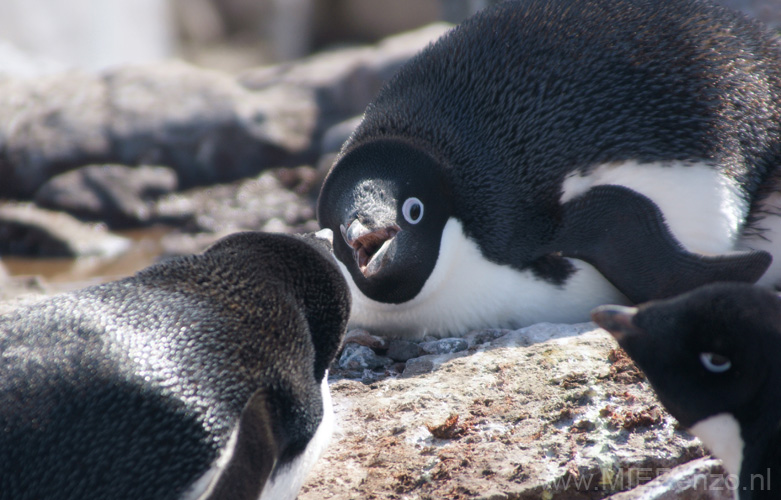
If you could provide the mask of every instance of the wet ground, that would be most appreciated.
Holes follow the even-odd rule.
[[[75,259],[71,258],[42,258],[7,256],[2,256],[2,263],[12,276],[36,276],[59,288],[78,288],[92,284],[113,280],[129,275],[155,262],[162,253],[161,238],[170,232],[170,228],[163,226],[157,226],[151,228],[117,231],[117,234],[133,239],[134,243],[129,251],[117,257],[107,259],[103,258],[91,257]]]

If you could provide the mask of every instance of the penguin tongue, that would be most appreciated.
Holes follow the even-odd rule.
[[[392,240],[401,229],[394,225],[364,234],[352,240],[344,237],[348,244],[353,248],[355,260],[364,276],[369,277],[377,273],[382,266],[386,252]]]

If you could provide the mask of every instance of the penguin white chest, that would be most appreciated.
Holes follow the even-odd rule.
[[[731,414],[723,413],[703,420],[694,425],[690,430],[693,435],[697,436],[710,451],[723,462],[724,466],[731,475],[739,476],[742,463],[744,443],[741,434],[740,424]]]
[[[299,491],[312,467],[325,451],[336,426],[335,417],[328,382],[328,372],[326,371],[321,384],[321,393],[323,404],[323,417],[314,435],[307,445],[304,451],[283,468],[276,468],[264,487],[259,500],[295,500]]]
[[[593,267],[578,260],[570,260],[578,271],[563,285],[556,285],[539,278],[530,271],[521,271],[491,262],[484,257],[476,243],[465,236],[460,221],[451,217],[445,225],[442,235],[439,254],[435,267],[419,294],[410,301],[399,304],[380,303],[365,296],[352,281],[346,268],[339,262],[353,295],[351,326],[368,328],[372,332],[410,338],[421,338],[427,334],[440,337],[464,334],[471,330],[482,328],[517,328],[543,321],[554,322],[574,322],[587,321],[590,309],[604,303],[625,303],[626,299],[603,277]]]
[[[302,485],[311,469],[324,452],[330,440],[336,425],[330,392],[328,385],[328,372],[326,371],[321,386],[321,393],[323,405],[323,417],[314,435],[302,453],[297,456],[289,463],[281,467],[275,467],[271,475],[265,484],[258,500],[295,500]],[[180,500],[204,500],[210,497],[220,476],[225,470],[233,457],[239,432],[238,425],[233,431],[225,448],[210,469],[192,485]]]

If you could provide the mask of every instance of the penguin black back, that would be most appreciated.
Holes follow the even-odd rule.
[[[364,121],[345,146],[345,154],[368,141],[400,137],[418,143],[444,161],[454,197],[452,204],[459,220],[512,224],[496,220],[495,214],[509,203],[516,215],[535,229],[522,234],[490,224],[464,224],[477,241],[491,241],[483,247],[491,258],[507,258],[493,253],[510,244],[521,262],[554,231],[561,183],[569,172],[609,162],[705,161],[728,171],[752,195],[781,159],[781,45],[767,31],[732,11],[698,0],[657,1],[653,0],[534,0],[505,2],[481,12],[459,25],[403,67],[367,108]]]
[[[781,299],[775,293],[760,287],[734,283],[708,285],[669,300],[650,302],[635,308],[604,306],[594,310],[593,320],[612,334],[648,377],[660,400],[673,416],[700,438],[715,455],[723,460],[728,471],[739,478],[740,499],[779,497],[776,489],[770,489],[781,471],[781,370],[778,360],[781,355]]]
[[[340,343],[349,312],[349,292],[328,254],[295,237],[243,232],[225,238],[200,255],[172,259],[150,267],[129,278],[62,295],[16,311],[0,320],[0,424],[0,498],[95,498],[206,498],[211,487],[213,498],[259,498],[265,483],[303,452],[324,417],[321,384]],[[254,463],[259,469],[236,473],[235,455],[251,450],[236,470]],[[255,427],[254,443],[242,443],[242,437],[253,435],[244,428]],[[208,474],[220,456],[226,459],[222,469]],[[228,486],[222,476],[232,477]]]

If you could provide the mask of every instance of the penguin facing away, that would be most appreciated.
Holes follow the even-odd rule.
[[[567,322],[586,321],[591,308],[604,303],[634,303],[671,296],[713,281],[748,281],[773,286],[781,282],[781,258],[770,264],[779,247],[781,196],[778,183],[781,160],[781,43],[765,29],[738,14],[703,0],[529,0],[507,2],[487,8],[445,34],[402,67],[367,108],[362,122],[345,145],[325,180],[318,202],[318,223],[334,232],[334,251],[354,296],[351,324],[398,336],[455,335],[480,327],[518,327],[541,321]]]
[[[58,296],[0,317],[0,499],[159,499],[198,500],[213,499],[294,500],[306,473],[324,449],[334,423],[327,383],[327,368],[337,353],[350,311],[349,290],[328,252],[297,237],[258,233],[238,233],[219,240],[203,254],[172,259],[146,268],[132,277]]]
[[[672,415],[702,441],[723,463],[728,472],[736,477],[738,497],[742,500],[779,497],[781,473],[781,299],[767,288],[739,283],[719,283],[708,285],[674,298],[646,303],[637,307],[603,306],[593,311],[592,318],[597,324],[611,333],[647,376],[659,399]]]

